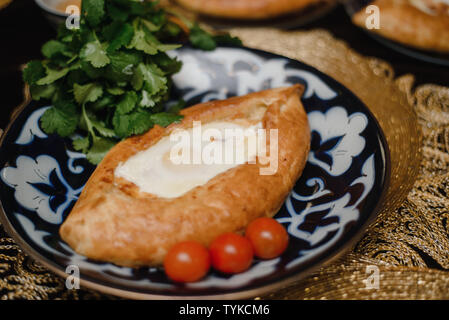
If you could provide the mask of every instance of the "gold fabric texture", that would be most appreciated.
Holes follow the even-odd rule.
[[[304,279],[275,292],[257,298],[268,299],[449,299],[449,293],[449,205],[449,88],[427,85],[414,88],[413,76],[409,75],[396,79],[391,66],[380,60],[361,56],[349,48],[347,44],[334,38],[327,32],[323,30],[286,32],[269,29],[231,29],[232,34],[240,37],[247,46],[269,51],[300,60],[315,67],[339,81],[353,91],[369,108],[377,118],[387,138],[391,155],[391,174],[389,190],[381,212],[376,221],[365,233],[363,237],[348,253]],[[77,291],[65,289],[64,281],[28,258],[14,242],[0,228],[0,299],[26,298],[31,299],[71,299],[104,298],[109,297],[83,288]]]

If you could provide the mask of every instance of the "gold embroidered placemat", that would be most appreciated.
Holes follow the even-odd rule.
[[[391,66],[380,60],[361,56],[323,30],[284,32],[273,29],[231,29],[232,33],[240,37],[246,45],[280,54],[303,61],[332,76],[350,89],[367,105],[377,118],[387,138],[391,155],[392,171],[387,200],[376,222],[369,228],[360,242],[345,255],[306,278],[283,289],[259,298],[282,299],[449,299],[449,222],[449,172],[449,88],[427,85],[413,88],[413,76],[409,75],[396,79]],[[0,299],[94,299],[111,297],[89,290],[65,290],[65,281],[33,261],[8,237],[0,226]]]
[[[448,299],[449,270],[449,176],[448,172],[449,158],[449,88],[432,85],[426,85],[414,88],[412,74],[395,79],[393,69],[386,63],[377,59],[364,57],[351,50],[347,44],[334,38],[326,31],[318,30],[307,32],[284,32],[271,29],[262,30],[236,29],[231,32],[240,37],[247,46],[270,51],[303,61],[332,76],[353,91],[372,111],[381,125],[389,144],[392,167],[391,180],[386,203],[376,222],[367,231],[363,238],[350,253],[331,265],[323,268],[307,279],[264,297],[275,299]]]

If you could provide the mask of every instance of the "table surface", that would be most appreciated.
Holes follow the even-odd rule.
[[[402,211],[392,212],[391,217],[382,224],[382,232],[374,228],[365,245],[366,251],[358,251],[358,254],[377,256],[379,252],[385,253],[385,248],[389,248],[386,257],[408,266],[417,265],[428,268],[420,268],[420,273],[401,271],[383,264],[379,266],[383,276],[382,288],[396,288],[397,292],[384,292],[385,295],[378,296],[379,291],[362,290],[367,262],[362,263],[350,257],[347,264],[335,264],[333,269],[328,269],[291,290],[279,294],[284,297],[295,298],[314,298],[318,297],[367,299],[380,298],[403,299],[406,292],[414,299],[421,299],[425,297],[447,297],[448,278],[446,273],[439,273],[431,268],[449,269],[449,261],[444,248],[448,248],[446,223],[449,191],[447,183],[448,172],[446,163],[435,166],[432,157],[436,152],[449,154],[449,148],[442,150],[442,143],[432,136],[433,132],[445,132],[448,127],[446,122],[439,120],[443,115],[447,100],[444,95],[439,95],[437,88],[429,88],[421,94],[435,95],[440,98],[441,103],[436,103],[432,114],[424,113],[425,108],[418,109],[418,116],[432,127],[433,131],[427,131],[426,160],[421,171],[436,179],[420,179]],[[0,128],[4,128],[8,122],[10,111],[22,101],[22,82],[20,66],[30,60],[41,58],[40,49],[43,43],[55,36],[55,32],[43,16],[33,0],[14,0],[10,6],[0,12],[0,32],[4,41],[0,49],[0,84],[2,89],[3,105],[0,109]],[[343,8],[339,7],[325,17],[301,28],[303,30],[320,28],[330,31],[336,37],[345,41],[362,55],[377,57],[386,61],[395,69],[396,75],[415,74],[416,84],[435,83],[449,87],[449,68],[421,62],[394,52],[373,40],[364,32],[353,26]],[[23,283],[30,281],[29,292],[44,296],[49,293],[42,291],[41,280],[30,273],[21,276],[24,281],[16,286],[22,292]],[[382,247],[372,246],[370,241],[382,242]],[[409,234],[411,229],[416,230],[417,237]],[[44,281],[43,287],[50,284],[53,289],[54,283]],[[407,258],[403,259],[403,250],[406,250]],[[37,289],[33,288],[33,284],[38,284]],[[21,262],[13,262],[20,267]],[[406,225],[411,228],[398,227]]]
[[[55,30],[51,27],[33,0],[15,0],[7,8],[0,11],[0,37],[2,41],[0,52],[0,82],[3,101],[0,110],[0,128],[4,128],[8,123],[11,110],[21,103],[23,82],[19,68],[23,64],[32,59],[41,59],[40,49],[43,43],[55,36]],[[304,30],[319,28],[328,30],[338,38],[345,40],[350,46],[363,55],[377,57],[387,61],[394,67],[397,76],[410,73],[415,75],[417,85],[425,83],[434,83],[449,86],[449,68],[423,62],[400,54],[393,51],[374,40],[364,32],[353,25],[344,9],[340,6],[324,17],[300,28]]]

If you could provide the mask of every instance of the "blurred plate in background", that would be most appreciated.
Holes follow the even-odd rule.
[[[370,36],[377,41],[387,47],[395,51],[407,56],[426,62],[445,66],[449,66],[449,53],[442,53],[430,50],[426,50],[420,49],[397,42],[364,28],[360,28],[363,30]],[[350,17],[351,17],[356,13],[363,9],[370,4],[374,2],[373,0],[348,0],[344,2],[345,9]],[[380,21],[382,21],[382,12],[380,12]]]
[[[248,27],[271,27],[288,29],[298,27],[304,25],[322,17],[327,14],[337,6],[337,0],[324,0],[307,6],[302,9],[275,17],[266,19],[258,19],[250,18],[246,19],[236,18],[225,18],[214,16],[192,11],[180,5],[174,0],[162,0],[161,4],[169,7],[186,16],[192,20],[196,20],[217,28]]]

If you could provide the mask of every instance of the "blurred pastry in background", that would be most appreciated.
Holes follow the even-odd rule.
[[[0,9],[4,8],[5,7],[10,3],[13,1],[11,0],[0,0]]]
[[[384,37],[397,42],[420,49],[429,50],[445,53],[449,53],[449,0],[375,0],[371,4],[379,7],[380,13],[380,29],[371,29],[369,30]],[[366,29],[366,22],[371,14],[367,13],[364,8],[352,16],[354,24]]]
[[[57,3],[56,9],[65,14],[67,7],[72,6],[76,6],[79,8],[81,8],[81,0],[64,0]]]
[[[254,20],[270,19],[284,15],[289,15],[295,13],[313,5],[317,5],[323,3],[335,2],[335,0],[174,0],[184,7],[197,13],[200,14],[221,18],[231,19]]]

